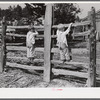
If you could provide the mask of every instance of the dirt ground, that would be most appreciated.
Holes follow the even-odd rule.
[[[13,68],[7,67],[6,71],[5,71],[2,73],[0,73],[0,88],[35,88],[40,87],[38,88],[47,87],[45,88],[50,87],[85,87],[86,81],[86,79],[84,78],[80,78],[72,76],[57,75],[53,75],[52,73],[52,77],[51,82],[47,83],[43,81],[43,71],[26,70],[15,68]],[[87,50],[82,48],[78,48],[80,49],[73,49],[72,51],[73,57],[73,61],[78,62],[84,62],[88,63],[89,61],[89,54],[87,54]],[[42,67],[43,63],[31,63],[27,60],[19,60],[21,59],[16,60],[10,58],[6,60],[9,62],[15,62],[20,64],[31,65],[35,65],[39,66],[41,65]],[[24,51],[10,51],[11,52],[7,53],[7,56],[14,57],[26,57],[26,52]],[[97,69],[98,79],[99,79],[100,71],[100,43],[97,43]],[[39,52],[36,52],[36,58],[43,58],[43,53]],[[54,59],[59,59],[59,54],[55,54],[54,57]],[[100,86],[99,81],[99,80],[97,80],[97,84],[98,88]]]

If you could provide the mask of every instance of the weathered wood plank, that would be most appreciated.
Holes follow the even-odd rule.
[[[83,65],[84,68],[88,68],[89,66],[89,64],[88,63],[76,62],[65,62],[66,65],[70,65],[79,66],[82,68]],[[62,64],[62,61],[58,60],[51,60],[51,63],[56,64]]]
[[[52,68],[52,73],[53,71],[54,75],[67,75],[74,76],[82,78],[87,78],[88,76],[88,74],[86,73],[73,71],[69,71],[64,69],[65,70],[61,69],[58,69]],[[31,66],[25,65],[14,63],[7,62],[7,65],[8,67],[17,68],[29,70],[44,70],[44,67],[38,66]]]
[[[86,32],[74,33],[71,35],[74,37],[83,36],[87,36],[90,32],[91,31],[84,31]],[[21,37],[27,38],[26,37],[26,35],[20,34],[8,33],[5,34],[8,36]],[[44,35],[37,35],[36,39],[37,38],[44,38]],[[54,35],[51,35],[52,38],[56,38],[58,36]],[[1,37],[1,32],[0,35]]]
[[[81,65],[85,65],[87,69],[88,68],[90,67],[88,67],[89,63],[89,58],[85,57],[79,57],[75,56],[75,59],[79,59],[83,60],[82,59],[87,61],[85,62],[81,62],[83,61],[79,62],[74,61],[70,62],[69,66],[72,62],[73,66],[75,63],[75,67],[77,64],[78,66]],[[27,57],[15,57],[7,56],[8,59],[14,59],[27,60]],[[44,62],[44,60],[42,59],[34,59],[35,62]],[[97,59],[97,64],[100,65],[100,59]],[[61,62],[61,61],[57,63],[55,61],[54,64],[60,64]],[[67,64],[69,63],[68,61]]]
[[[52,68],[52,73],[53,71],[54,75],[67,75],[74,76],[82,78],[88,78],[88,73],[86,73],[75,71],[70,71],[62,69],[56,69]]]
[[[80,66],[76,65],[78,66],[72,64],[68,65],[70,64],[65,64],[61,63],[63,64],[54,64],[53,68],[57,68],[58,70],[58,68],[63,69],[71,70],[75,71],[73,70],[79,70],[77,71],[82,70],[88,71],[87,70],[85,67],[78,65]]]
[[[89,25],[90,23],[90,21],[85,21],[83,22],[78,22],[73,24],[72,26],[76,27],[77,26]],[[8,26],[8,29],[28,29],[30,27],[28,26]],[[44,29],[44,26],[33,26],[37,29]],[[68,27],[70,25],[68,24],[64,24],[65,27]],[[57,25],[53,25],[52,28],[57,28]],[[1,25],[0,28],[2,28]]]
[[[74,62],[65,62],[65,63],[64,65],[61,61],[57,60],[51,60],[51,63],[55,65],[55,66],[52,67],[56,67],[62,68],[75,69],[80,69],[78,68],[83,69],[88,69],[89,65],[88,63]],[[17,59],[21,60],[27,60],[27,58],[25,57],[8,57],[6,58],[10,59],[19,60]],[[34,59],[34,62],[38,62],[36,63],[40,62],[44,62],[44,59]]]
[[[20,34],[8,33],[6,33],[6,36],[9,36],[20,37],[26,38],[26,35]],[[36,38],[44,38],[44,35],[37,35]]]
[[[4,72],[3,71],[6,64],[6,43],[5,38],[6,40],[5,36],[6,38],[6,27],[7,29],[5,17],[3,17],[2,24],[2,32],[1,45],[1,61],[0,68],[0,72]]]
[[[78,36],[76,37],[81,36],[86,36],[90,34],[90,30],[88,31],[76,33],[74,33],[71,35],[75,37]]]
[[[18,51],[26,51],[28,49],[26,47],[22,46],[7,46],[7,50],[10,51],[15,51],[13,50]],[[80,52],[84,52],[82,51],[86,52],[89,51],[85,48],[72,48],[72,53],[74,54],[78,54]],[[44,52],[44,48],[42,47],[39,47],[35,48],[35,51]],[[51,52],[54,53],[59,53],[59,49],[57,48],[52,48]]]
[[[19,46],[24,44],[26,43],[6,43],[6,46]]]
[[[93,6],[91,9],[91,13],[90,11],[89,16],[91,23],[91,32],[89,38],[90,36],[89,41],[90,51],[89,49],[90,53],[90,58],[89,56],[90,60],[90,66],[88,72],[88,82],[87,83],[88,87],[96,87],[96,31],[95,33],[96,29],[96,18],[95,9]]]
[[[24,46],[19,46],[21,47],[17,46],[7,46],[7,50],[15,50],[22,51],[26,51],[27,48]],[[74,52],[82,51],[87,52],[87,49],[85,48],[72,48],[72,52],[73,52],[76,51]],[[44,48],[42,47],[36,47],[35,50],[37,51],[44,52]],[[59,52],[59,48],[52,48],[51,52],[54,53],[58,53]]]
[[[7,62],[6,65],[10,67],[17,68],[25,69],[30,70],[44,70],[44,67],[38,66],[31,66],[25,65],[14,63]]]
[[[22,60],[27,60],[29,58],[25,57],[11,57],[9,56],[6,58],[10,59],[19,60],[17,59]],[[34,59],[34,62],[44,62],[44,59]]]
[[[8,29],[29,29],[29,26],[25,25],[26,26],[8,26]],[[45,27],[43,26],[33,26],[37,29],[43,29]],[[1,25],[0,28],[2,28]]]
[[[49,82],[50,82],[51,72],[51,33],[52,31],[51,30],[52,26],[51,28],[52,24],[52,4],[47,4],[46,6],[45,19],[45,23],[44,28],[45,26],[44,33],[44,78],[43,76],[44,80],[44,81]]]

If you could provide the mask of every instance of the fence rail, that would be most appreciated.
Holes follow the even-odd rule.
[[[90,31],[84,31],[86,32],[82,32],[74,33],[72,35],[73,37],[78,36],[85,36],[89,35]],[[8,33],[6,33],[6,36],[8,36],[21,37],[26,38],[26,35],[20,34]],[[37,35],[36,39],[37,38],[44,38],[44,35]],[[52,38],[56,38],[58,36],[54,35],[51,35]],[[1,32],[0,34],[0,39],[1,37]]]
[[[90,24],[90,21],[85,21],[83,22],[78,22],[73,24],[72,26],[75,27],[79,26],[88,25]],[[30,27],[28,26],[8,26],[7,29],[28,29]],[[34,26],[34,28],[39,29],[44,29],[44,26]],[[57,28],[58,25],[53,25],[52,28]],[[69,24],[64,24],[64,27],[68,27]],[[2,26],[0,26],[0,29],[2,29]]]

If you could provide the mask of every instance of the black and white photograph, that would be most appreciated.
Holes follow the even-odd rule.
[[[55,88],[60,88],[58,91],[62,90],[61,88],[67,88],[71,87],[78,88],[87,88],[93,87],[100,88],[100,2],[96,3],[86,2],[80,3],[82,2],[49,2],[51,3],[45,2],[24,2],[19,3],[15,2],[10,3],[6,2],[4,3],[0,3],[0,88],[52,88],[56,92]]]

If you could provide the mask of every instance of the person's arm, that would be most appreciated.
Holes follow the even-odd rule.
[[[35,29],[34,35],[38,35],[38,33]]]
[[[38,33],[35,29],[35,31],[32,35],[31,33],[30,39],[32,44],[36,43],[35,42],[35,36],[39,34]]]
[[[32,34],[30,36],[30,41],[33,45],[35,42],[35,36],[36,35]]]
[[[58,41],[58,38],[59,30],[57,30],[56,35],[57,36],[56,40]]]
[[[69,33],[71,29],[72,23],[70,23],[67,30],[65,32],[64,31],[65,35],[69,34]]]
[[[57,30],[56,34],[58,37],[59,30]]]

